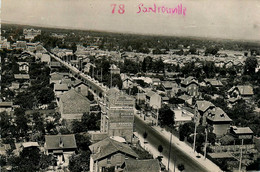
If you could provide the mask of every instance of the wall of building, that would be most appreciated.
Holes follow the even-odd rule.
[[[215,133],[217,137],[222,136],[227,133],[229,128],[230,128],[230,124],[213,124],[213,133]]]

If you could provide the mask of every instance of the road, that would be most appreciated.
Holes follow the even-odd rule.
[[[160,145],[164,146],[163,147],[163,151],[162,154],[164,157],[168,157],[169,155],[169,146],[170,144],[168,140],[160,134],[160,133],[144,123],[142,120],[136,117],[135,118],[135,131],[142,135],[146,131],[147,135],[148,133],[146,140],[147,140],[149,144],[151,144],[156,148]],[[170,159],[173,163],[175,155],[177,158],[176,164],[180,164],[180,163],[184,164],[185,168],[185,171],[200,172],[207,172],[207,169],[206,169],[183,152],[173,144],[172,143],[171,152],[171,157]],[[167,164],[165,164],[166,166],[167,169]]]

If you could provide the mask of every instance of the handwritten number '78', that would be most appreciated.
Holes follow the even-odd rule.
[[[125,12],[125,5],[123,4],[119,4],[118,7],[119,9],[116,11],[120,14],[124,14]],[[113,15],[115,13],[117,4],[111,4],[112,8],[113,6],[112,13]]]

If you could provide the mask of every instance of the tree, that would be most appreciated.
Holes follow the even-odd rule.
[[[159,73],[161,71],[165,72],[164,71],[164,64],[162,60],[162,58],[160,58],[160,59],[154,62],[153,63],[153,68],[154,72]]]
[[[16,126],[16,130],[19,137],[23,137],[27,135],[27,132],[29,128],[28,124],[29,120],[25,114],[25,110],[21,108],[17,108],[16,110],[15,108],[14,115],[16,116],[15,120]]]
[[[84,134],[77,134],[79,133],[75,134],[75,137],[78,149],[83,150],[81,151],[85,151],[89,150],[89,146],[91,145],[90,138],[90,137]]]
[[[72,123],[72,129],[73,133],[78,133],[83,132],[85,127],[81,125],[83,124],[81,122],[77,120],[73,120]]]
[[[255,70],[257,66],[258,63],[256,57],[252,57],[254,56],[250,57],[247,57],[246,62],[245,60],[244,73],[253,76],[251,75],[255,74]]]
[[[1,126],[0,128],[1,138],[4,138],[8,136],[10,131],[11,131],[11,119],[9,115],[5,112],[1,112],[0,115],[0,126]]]
[[[174,123],[175,123],[174,120],[174,112],[168,107],[170,106],[164,105],[159,111],[159,119],[160,123],[162,126],[166,126],[173,127]]]
[[[184,141],[185,137],[187,137],[194,132],[194,128],[195,126],[193,122],[190,122],[186,123],[182,124],[184,125],[180,125],[179,130],[179,139],[180,141]]]
[[[43,124],[44,118],[43,120],[42,114],[35,112],[37,113],[33,113],[32,116],[33,121],[34,125],[33,126],[33,130],[40,132],[44,134],[45,134],[44,123]]]
[[[183,171],[185,168],[183,164],[178,164],[178,166],[177,166],[179,171]]]
[[[158,146],[158,151],[160,152],[160,156],[163,151],[163,146],[161,145]]]
[[[75,42],[73,42],[71,46],[71,48],[74,54],[76,52],[77,48],[77,46]]]
[[[195,47],[191,47],[189,51],[191,54],[196,54],[197,53],[197,49]]]
[[[24,148],[20,154],[20,156],[16,159],[12,165],[15,168],[13,169],[17,169],[17,171],[23,171],[34,172],[39,170],[39,166],[40,160],[41,157],[39,148],[35,147],[27,147],[29,148]]]
[[[53,156],[54,155],[48,154],[50,155],[46,155],[42,153],[40,159],[39,164],[39,168],[44,170],[45,169],[49,167],[50,166],[54,166],[56,162],[54,161],[56,161]]]
[[[101,115],[99,112],[98,114],[94,113],[84,113],[81,120],[82,124],[81,126],[83,127],[83,131],[87,132],[89,130],[99,130],[100,128],[99,122],[101,117]]]
[[[90,151],[82,151],[80,154],[76,155],[75,154],[70,157],[69,160],[69,170],[72,172],[85,172],[89,171],[90,153],[91,155]]]
[[[41,88],[37,96],[38,102],[42,104],[48,104],[52,102],[53,99],[54,101],[54,94],[53,89],[52,89],[48,87],[43,87],[45,88]]]

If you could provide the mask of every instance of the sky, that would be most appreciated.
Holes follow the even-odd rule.
[[[57,27],[81,29],[92,30],[128,33],[165,35],[170,36],[185,36],[230,39],[253,40],[260,41],[260,0],[170,0],[2,0],[1,5],[1,19],[3,23],[23,24],[52,27]],[[163,6],[169,8],[174,8],[180,4],[186,8],[186,15],[174,15],[159,13],[137,13],[139,10],[138,6],[141,3],[148,7],[153,6]],[[125,14],[118,14],[118,4],[125,4]],[[117,4],[116,9],[114,14],[111,13],[113,8],[111,4]]]

